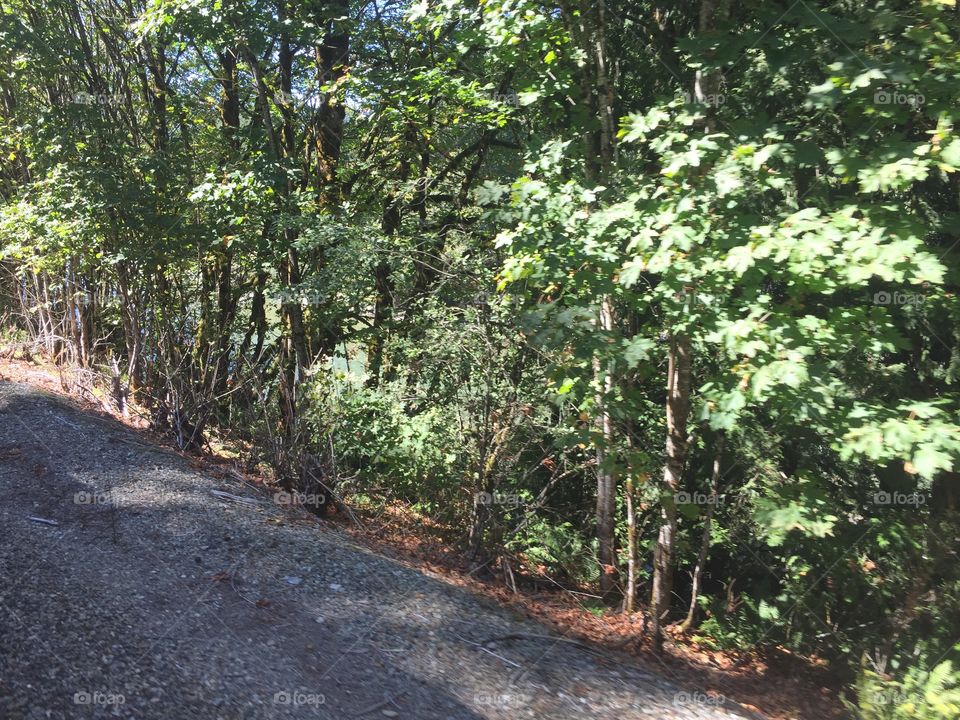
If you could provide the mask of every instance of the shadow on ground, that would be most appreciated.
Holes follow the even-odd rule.
[[[572,644],[473,595],[355,545],[338,532],[297,517],[238,481],[212,478],[194,470],[176,453],[147,444],[121,423],[79,409],[66,401],[23,385],[0,383],[0,576],[0,716],[6,720],[61,718],[214,719],[395,717],[423,719],[524,718],[734,718],[703,693],[680,688],[658,676]],[[213,496],[212,489],[244,497],[246,504]]]

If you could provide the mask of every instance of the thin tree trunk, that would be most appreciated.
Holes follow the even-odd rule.
[[[604,0],[597,2],[579,2],[576,7],[563,6],[572,35],[588,60],[584,63],[580,78],[581,101],[589,114],[597,120],[596,125],[585,130],[583,140],[586,179],[593,184],[603,184],[612,167],[614,134],[612,123],[614,98],[607,76],[605,14]],[[596,528],[601,593],[608,602],[614,597],[619,587],[616,563],[615,524],[616,498],[616,478],[610,456],[613,449],[613,422],[607,406],[615,384],[611,367],[598,356],[593,363],[595,382],[598,388],[596,426],[600,439],[596,451],[597,471]],[[601,297],[597,331],[607,337],[615,329],[612,299],[609,294]]]
[[[127,351],[127,364],[128,388],[136,400],[139,392],[141,383],[140,354],[140,330],[137,310],[131,298],[129,285],[128,272],[125,266],[122,262],[117,269],[117,277],[123,305],[121,314]]]
[[[670,609],[673,583],[674,548],[677,525],[675,495],[679,490],[687,454],[687,421],[689,412],[691,375],[691,340],[684,333],[671,336],[668,363],[668,382],[666,406],[667,431],[666,446],[666,459],[662,484],[663,495],[660,528],[654,554],[654,573],[651,601],[651,616],[654,647],[658,652],[662,649],[663,640],[662,625]]]
[[[46,274],[42,272],[35,276],[39,278],[38,295],[40,299],[39,308],[41,316],[47,352],[59,363],[61,354],[63,349],[62,345],[61,334],[57,332],[52,317],[52,304],[49,291],[49,286]]]
[[[88,367],[92,365],[95,340],[96,313],[95,294],[91,288],[92,282],[88,279],[81,279],[81,284],[77,286],[79,297],[79,318],[81,334],[80,361],[83,366]]]
[[[65,273],[65,294],[66,320],[62,334],[65,339],[72,339],[81,366],[85,365],[82,350],[83,346],[82,331],[82,316],[78,299],[79,291],[76,280],[76,259],[72,258]]]
[[[627,578],[624,607],[626,613],[631,614],[636,611],[637,551],[636,528],[636,510],[634,500],[634,486],[632,473],[627,473],[625,480],[625,496],[627,531]]]
[[[680,627],[681,632],[687,633],[694,627],[696,620],[697,603],[701,585],[703,571],[711,543],[712,533],[712,521],[717,504],[724,440],[722,432],[718,437],[712,471],[710,496],[707,507],[701,539],[697,562],[695,566],[692,578],[691,598],[686,617]]]
[[[261,354],[266,330],[265,303],[265,291],[267,276],[266,272],[260,271],[257,275],[249,318],[247,322],[245,334],[236,355],[238,362],[245,360],[254,334],[256,331],[257,339],[252,358],[253,363],[258,362]]]
[[[609,368],[602,368],[599,359],[595,365],[595,372],[602,380],[602,391],[597,398],[600,411],[598,418],[598,428],[603,438],[597,452],[597,493],[596,508],[598,551],[598,558],[600,566],[600,592],[609,601],[618,589],[618,576],[616,564],[615,527],[616,492],[616,477],[613,471],[608,453],[613,441],[613,428],[612,419],[607,405],[613,389],[613,377]],[[613,312],[609,297],[604,297],[601,302],[600,317],[600,330],[605,336],[613,331]]]
[[[345,104],[336,90],[325,94],[316,114],[316,123],[313,129],[316,157],[317,187],[323,189],[322,193],[328,202],[335,200],[339,192],[339,185],[336,174],[340,159],[345,115]],[[349,6],[346,0],[335,0],[323,9],[333,17],[316,16],[317,24],[325,28],[322,44],[314,49],[317,69],[317,81],[319,86],[336,86],[346,74],[346,69],[349,62],[350,37],[341,19],[349,16]]]
[[[662,649],[663,639],[662,627],[671,606],[673,579],[674,548],[677,525],[675,495],[680,489],[683,470],[687,455],[687,420],[689,415],[692,353],[691,339],[684,333],[671,335],[668,367],[667,426],[666,458],[662,490],[664,496],[660,530],[654,554],[654,574],[651,600],[652,630],[654,649],[658,652]],[[702,0],[699,21],[701,34],[715,30],[717,23],[728,17],[731,0]],[[704,73],[698,69],[694,86],[694,93],[698,102],[703,103],[718,92],[721,77],[716,73]],[[704,128],[708,133],[714,124],[709,118]]]

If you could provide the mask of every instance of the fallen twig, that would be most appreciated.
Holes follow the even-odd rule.
[[[346,513],[355,526],[362,529],[362,526],[355,514],[349,507],[338,493],[321,481],[312,470],[306,470],[310,476],[329,496],[334,502],[338,509],[342,508]]]
[[[405,690],[370,706],[356,713],[353,717],[360,717],[380,709],[390,704],[395,704],[394,701],[404,695],[406,692]]]
[[[462,641],[474,646],[487,653],[495,657],[505,663],[514,667],[519,668],[522,666],[492,651],[485,647],[485,643],[477,643],[469,640],[458,635],[455,635]]]
[[[563,637],[548,635],[521,633],[512,633],[506,635],[489,638],[481,642],[482,645],[487,645],[491,643],[507,640],[525,639],[532,640],[545,640],[555,642],[563,642],[599,654],[604,654],[601,650],[575,640]]]
[[[241,473],[234,468],[230,468],[226,471],[227,475],[233,478],[242,483],[248,487],[258,492],[260,492],[262,489],[251,483],[245,479]]]
[[[259,505],[260,501],[250,498],[236,495],[218,490],[211,490],[210,493],[218,498],[245,505],[252,506]]]

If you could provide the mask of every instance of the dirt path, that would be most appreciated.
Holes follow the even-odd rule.
[[[218,479],[194,470],[177,454],[145,443],[122,424],[82,411],[60,398],[25,385],[2,382],[0,388],[0,719],[105,718],[188,720],[275,718],[544,719],[725,718],[746,717],[700,693],[571,643],[455,587],[354,545],[339,532],[299,518],[240,480]],[[211,490],[246,498],[243,503],[217,496]]]

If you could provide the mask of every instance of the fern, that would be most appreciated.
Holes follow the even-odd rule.
[[[856,706],[845,700],[846,705],[861,720],[955,720],[960,717],[960,674],[949,659],[938,664],[930,672],[918,667],[907,671],[902,680],[889,680],[869,670],[862,670],[856,684],[857,701]]]

